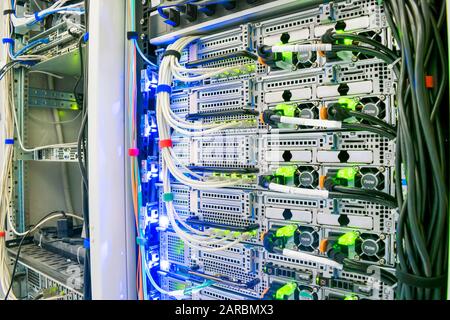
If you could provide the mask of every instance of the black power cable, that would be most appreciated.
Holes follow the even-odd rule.
[[[84,61],[83,53],[81,47],[79,47],[80,53],[80,69],[81,73],[80,78],[82,77],[84,81],[83,102],[83,115],[81,127],[77,141],[78,153],[80,156],[83,149],[83,157],[82,162],[79,156],[79,165],[82,176],[82,208],[84,220],[84,227],[85,237],[89,243],[90,236],[89,227],[90,227],[89,214],[89,196],[88,157],[87,133],[88,115],[88,105],[87,101],[88,95],[88,74],[85,69],[87,68],[88,63]],[[90,244],[85,249],[84,278],[84,299],[88,300],[92,299],[91,277],[90,272]],[[89,31],[89,8],[90,0],[84,0],[85,8],[85,22],[87,35]],[[86,51],[88,54],[89,45],[86,40]]]
[[[409,1],[391,0],[384,2],[387,19],[402,56],[398,76],[397,96],[398,124],[396,162],[396,190],[400,213],[397,230],[397,249],[398,259],[397,272],[403,276],[398,280],[397,299],[445,299],[446,293],[445,280],[438,285],[433,281],[447,274],[448,238],[447,222],[448,198],[448,181],[445,161],[448,157],[448,140],[444,138],[448,133],[448,105],[446,100],[448,96],[448,69],[444,22],[446,1],[407,0]],[[433,75],[434,81],[439,86],[432,88],[426,86],[425,77]],[[407,191],[403,198],[403,183],[406,183]]]

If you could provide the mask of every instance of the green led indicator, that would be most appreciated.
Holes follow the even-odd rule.
[[[355,245],[356,240],[358,239],[359,235],[357,232],[352,231],[352,232],[345,233],[345,234],[340,237],[339,236],[338,243],[339,245],[344,246],[351,246]]]
[[[286,296],[287,297],[291,296],[295,291],[297,287],[297,284],[292,282],[293,283],[288,283],[282,287],[277,290],[275,295],[275,299],[278,300],[284,300]]]
[[[297,106],[293,105],[285,104],[278,104],[275,108],[275,110],[280,111],[282,112],[283,116],[290,117],[294,117],[296,113],[297,109]]]
[[[281,228],[276,231],[276,237],[293,237],[298,227],[296,226],[298,225],[288,225]]]
[[[336,177],[340,179],[344,179],[348,181],[351,181],[355,180],[355,177],[358,172],[356,169],[352,168],[346,168],[338,170]]]
[[[276,173],[277,176],[281,176],[287,178],[293,178],[297,171],[297,167],[295,166],[289,166],[285,167],[277,168]]]

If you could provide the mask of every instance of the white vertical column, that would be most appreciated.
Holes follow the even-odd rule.
[[[133,215],[127,204],[126,195],[128,182],[126,172],[125,121],[126,117],[125,102],[125,46],[126,42],[125,17],[125,5],[127,0],[92,0],[90,4],[89,73],[88,101],[89,107],[89,194],[92,292],[94,299],[136,299],[135,262],[135,236]]]

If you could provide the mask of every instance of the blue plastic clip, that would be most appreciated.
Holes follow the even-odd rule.
[[[146,246],[148,243],[147,239],[141,237],[137,237],[136,240],[137,245],[140,246]]]
[[[90,247],[90,240],[89,238],[85,238],[84,241],[84,248],[89,249]]]
[[[10,38],[3,38],[2,41],[3,44],[10,44],[14,45],[15,41],[14,43],[14,39]]]
[[[36,22],[38,22],[42,21],[44,17],[40,17],[39,14],[39,12],[35,12],[34,15]]]
[[[5,144],[8,145],[14,145],[14,139],[5,139]]]
[[[172,93],[172,89],[171,86],[163,84],[162,85],[158,85],[157,89],[157,93],[165,92],[170,94]]]
[[[89,38],[89,32],[86,32],[83,37],[83,42],[86,43],[88,42]]]

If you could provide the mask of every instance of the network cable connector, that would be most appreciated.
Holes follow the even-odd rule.
[[[258,61],[256,50],[253,45],[252,33],[249,25],[243,25],[238,28],[216,34],[204,36],[192,37],[192,42],[176,57],[182,67],[187,68],[210,68],[222,71],[193,83],[188,86],[192,86],[221,82],[235,81],[235,80],[252,78],[259,69],[265,69]],[[156,53],[157,59],[160,64],[169,49],[158,49]],[[186,83],[177,80],[174,87],[185,87]],[[180,73],[188,77],[189,73],[183,71]]]
[[[77,49],[77,46],[80,39],[85,33],[84,27],[78,24],[74,24],[69,21],[61,21],[61,22],[31,38],[29,42],[45,40],[43,43],[30,50],[29,54],[38,55],[43,55],[47,59],[67,53]]]

